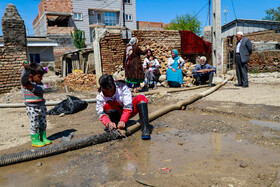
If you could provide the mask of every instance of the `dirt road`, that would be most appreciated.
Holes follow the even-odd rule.
[[[257,84],[251,83],[249,88],[240,88],[234,87],[233,82],[230,82],[214,93],[190,105],[184,110],[171,112],[157,119],[151,123],[154,127],[151,141],[141,141],[139,132],[125,139],[110,142],[50,157],[0,168],[0,186],[14,186],[19,183],[24,186],[142,186],[143,184],[153,186],[264,186],[279,185],[280,179],[279,173],[280,165],[280,98],[280,83],[268,84],[270,83]],[[76,114],[61,117],[55,116],[48,116],[49,133],[53,139],[54,143],[59,143],[64,132],[74,132],[74,138],[82,137],[103,132],[103,128],[97,118],[95,111],[95,104],[90,104],[87,109]],[[1,155],[31,148],[28,135],[29,128],[24,109],[0,109],[2,118],[0,122],[1,128]],[[192,96],[207,89],[203,89],[169,94],[163,92],[156,95],[149,96],[149,110],[154,111],[161,107]],[[19,141],[18,146],[8,138],[8,134],[11,138],[16,131],[8,133],[10,128],[4,129],[3,123],[19,128],[15,121],[19,118],[25,119],[22,135],[14,139],[26,137],[26,142]],[[11,149],[3,149],[4,146],[11,146]],[[12,143],[6,143],[7,140]]]

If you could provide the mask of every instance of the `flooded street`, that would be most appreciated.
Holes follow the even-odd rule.
[[[139,132],[127,138],[109,142],[58,155],[0,168],[0,186],[41,186],[163,186],[268,186],[272,184],[279,185],[280,150],[279,146],[280,132],[275,126],[279,125],[279,121],[272,122],[271,120],[279,108],[274,106],[252,106],[243,104],[241,108],[239,104],[229,102],[225,103],[221,102],[199,101],[182,110],[171,112],[155,120],[151,123],[154,127],[151,141],[141,141]],[[267,113],[261,118],[265,121],[257,120],[265,107]],[[239,115],[241,110],[246,111],[249,116]],[[149,107],[153,110],[159,106],[154,103]],[[228,112],[223,108],[231,108]],[[206,111],[211,107],[211,112]]]

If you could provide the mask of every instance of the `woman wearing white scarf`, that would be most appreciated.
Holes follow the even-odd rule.
[[[137,92],[140,86],[140,82],[141,84],[144,80],[144,72],[140,56],[143,55],[147,54],[147,50],[143,51],[138,47],[137,42],[138,44],[138,39],[135,37],[133,37],[129,42],[126,47],[123,62],[123,66],[125,70],[125,74],[127,83],[129,83],[128,87],[132,87],[133,90],[134,88],[134,92]]]

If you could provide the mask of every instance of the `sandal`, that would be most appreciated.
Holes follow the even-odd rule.
[[[181,84],[181,88],[184,88],[184,86],[185,85]]]
[[[157,87],[153,87],[153,90],[159,89]]]

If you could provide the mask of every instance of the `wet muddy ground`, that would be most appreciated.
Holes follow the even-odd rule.
[[[280,106],[274,105],[255,103],[254,104],[237,102],[235,100],[219,99],[214,100],[210,98],[228,91],[238,92],[232,85],[228,85],[213,94],[190,105],[184,110],[174,111],[158,118],[151,123],[154,127],[151,141],[142,141],[140,137],[142,133],[138,132],[127,138],[113,141],[53,156],[8,166],[0,167],[0,186],[48,186],[174,186],[279,186],[280,178],[280,120],[279,116]],[[103,132],[103,128],[97,118],[95,111],[95,104],[90,104],[87,109],[76,114],[62,117],[54,116],[49,116],[48,120],[52,127],[48,132],[53,138],[54,143],[60,143],[63,132],[74,132],[73,139]],[[190,92],[168,94],[164,93],[149,97],[149,111],[155,111],[161,107],[189,97],[208,88],[204,89]],[[29,143],[9,149],[0,151],[1,155],[17,151],[31,149]],[[241,95],[245,90],[240,90]]]

